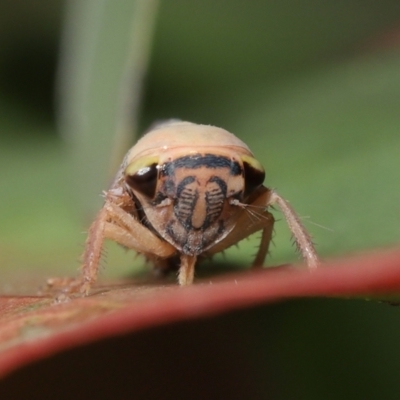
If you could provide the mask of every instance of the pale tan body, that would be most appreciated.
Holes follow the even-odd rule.
[[[215,127],[174,121],[157,127],[142,138],[127,154],[112,186],[105,194],[105,204],[90,228],[83,257],[82,277],[70,287],[71,291],[78,287],[81,293],[87,294],[91,286],[96,281],[104,238],[108,238],[126,247],[144,255],[159,268],[166,268],[173,257],[180,257],[179,276],[179,285],[188,285],[193,282],[195,265],[198,257],[211,256],[229,247],[257,231],[262,231],[260,245],[253,263],[254,267],[262,266],[271,240],[274,218],[267,210],[268,206],[277,205],[281,208],[299,250],[310,270],[317,267],[318,259],[311,240],[294,211],[285,200],[274,191],[260,185],[244,196],[248,181],[260,179],[257,174],[263,174],[263,169],[243,142],[225,130]],[[146,173],[154,180],[154,194],[150,195],[146,192],[147,188]],[[158,170],[155,178],[149,172]],[[145,182],[141,188],[141,179]]]

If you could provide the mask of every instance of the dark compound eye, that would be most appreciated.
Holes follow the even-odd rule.
[[[245,191],[245,197],[251,193],[263,184],[265,177],[265,173],[264,169],[260,163],[255,159],[249,156],[242,156],[243,167],[244,169]]]
[[[128,185],[133,189],[149,198],[154,198],[156,192],[158,177],[158,163],[153,157],[149,158],[140,159],[132,163],[126,168],[125,173],[125,179]]]

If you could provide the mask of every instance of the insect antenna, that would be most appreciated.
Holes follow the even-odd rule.
[[[240,201],[234,200],[230,203],[239,207],[240,207],[246,211],[249,215],[252,222],[259,221],[263,219],[264,219],[268,220],[269,218],[263,214],[266,208],[265,206],[259,206],[238,202]],[[259,211],[261,208],[262,212]]]
[[[320,224],[316,223],[312,221],[311,222],[310,216],[301,216],[299,217],[301,220],[305,220],[305,222],[316,226],[322,229],[332,232],[334,232],[334,229],[330,228]]]

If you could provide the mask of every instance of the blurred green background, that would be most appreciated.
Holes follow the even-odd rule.
[[[266,185],[274,188],[293,205],[312,234],[322,258],[395,245],[400,239],[400,3],[394,0],[282,1],[204,0],[200,2],[180,0],[163,0],[158,10],[141,104],[131,116],[135,120],[132,129],[144,130],[153,120],[175,118],[224,127],[245,141],[267,170]],[[53,1],[29,2],[15,0],[0,2],[0,238],[1,292],[7,293],[21,292],[49,276],[75,274],[90,218],[101,205],[100,191],[107,188],[110,177],[110,144],[113,140],[119,104],[112,101],[119,72],[130,54],[127,38],[136,11],[134,1]],[[398,311],[378,304],[350,302],[317,302],[306,310],[307,327],[334,325],[372,318],[364,333],[376,338],[376,347],[359,345],[357,357],[364,357],[375,379],[366,381],[362,398],[371,398],[373,384],[382,378],[380,364],[386,364],[384,374],[393,373],[388,392],[380,398],[398,398],[400,365],[400,346],[383,340],[385,331],[399,330]],[[120,277],[133,270],[132,263],[140,268],[144,262],[110,244],[102,276]],[[315,357],[319,350],[301,351],[307,336],[304,328],[299,343],[285,333],[304,323],[301,317],[289,322],[305,304],[282,306],[287,319],[285,327],[278,323],[276,339],[299,347],[297,355]],[[328,382],[332,372],[322,369],[312,370],[303,398],[353,398],[343,389],[338,397]],[[298,260],[281,216],[277,210],[278,221],[269,265]],[[258,242],[251,240],[227,252],[227,260],[233,259],[246,266]],[[86,136],[79,131],[88,125],[98,136]],[[323,385],[314,393],[311,382],[316,380]],[[360,332],[353,329],[350,350]],[[74,114],[82,118],[74,130]],[[273,324],[276,320],[273,313],[266,319]],[[332,314],[332,319],[319,318],[321,314]],[[146,48],[140,59],[146,65]],[[144,25],[152,26],[151,17]]]

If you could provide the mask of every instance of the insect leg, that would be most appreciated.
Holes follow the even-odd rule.
[[[266,225],[262,231],[262,234],[260,244],[255,259],[253,260],[252,267],[256,268],[258,267],[262,267],[263,264],[267,254],[268,254],[269,245],[272,237],[273,227],[273,222],[271,223]]]
[[[140,253],[148,254],[154,257],[166,258],[171,256],[177,251],[174,247],[154,235],[148,228],[143,225],[134,217],[112,202],[107,200],[90,228],[83,257],[80,293],[88,294],[91,286],[96,280],[104,239],[108,238],[124,246],[135,250]]]
[[[194,277],[194,273],[195,265],[197,257],[195,256],[191,256],[183,254],[182,254],[180,259],[181,261],[181,265],[180,265],[178,281],[180,286],[183,286],[192,284]]]
[[[91,286],[96,280],[100,259],[102,254],[102,250],[104,239],[104,233],[107,216],[107,210],[103,207],[90,227],[85,245],[85,250],[82,256],[81,275],[77,278],[51,278],[47,280],[47,286],[48,290],[60,290],[62,294],[67,294],[79,292],[84,295],[88,294]]]
[[[320,263],[310,236],[301,223],[299,218],[289,203],[277,194],[274,190],[270,190],[267,206],[270,206],[275,204],[279,206],[284,215],[289,228],[295,240],[297,247],[299,250],[309,269],[316,269]]]
[[[172,256],[176,253],[176,249],[171,245],[158,237],[153,233],[137,219],[130,214],[126,212],[117,205],[112,203],[109,203],[104,206],[108,209],[109,218],[106,223],[105,228],[105,237],[110,239],[128,248],[133,249],[140,253],[150,256],[163,258],[167,258]]]
[[[90,227],[87,239],[85,245],[85,250],[82,257],[81,276],[80,278],[81,284],[79,291],[83,294],[87,295],[91,286],[95,281],[97,277],[98,269],[102,253],[102,249],[105,237],[104,234],[105,226],[108,215],[108,209],[104,206],[98,214],[95,220]]]
[[[263,265],[266,256],[268,252],[269,244],[271,239],[274,223],[274,218],[272,214],[266,210],[269,196],[269,191],[266,187],[261,187],[253,200],[248,204],[235,203],[238,208],[237,219],[233,231],[224,239],[218,243],[215,244],[211,249],[206,252],[205,256],[211,256],[226,249],[258,231],[262,231],[262,235],[260,245],[255,258],[252,264],[255,267],[259,267]],[[247,211],[250,207],[254,207],[260,210],[255,213]]]

